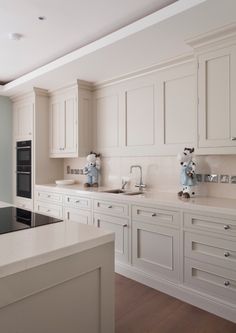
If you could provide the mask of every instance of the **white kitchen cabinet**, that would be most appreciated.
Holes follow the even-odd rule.
[[[167,278],[169,280],[173,280],[178,281],[179,277],[179,231],[174,229],[168,228],[161,226],[151,224],[147,222],[132,221],[132,264],[139,269],[154,276],[158,275],[163,278]]]
[[[34,211],[39,213],[57,218],[62,218],[63,216],[62,206],[45,202],[41,201],[36,201],[34,207]]]
[[[198,59],[199,66],[198,75],[199,107],[198,106],[199,124],[199,147],[236,147],[236,99],[235,95],[236,83],[236,44],[225,48],[213,50],[209,52],[200,55]]]
[[[197,138],[197,125],[196,121],[197,117],[197,109],[196,105],[197,95],[197,88],[196,71],[194,62],[191,60],[183,64],[177,65],[159,72],[157,78],[158,85],[157,83],[158,98],[157,102],[158,108],[157,117],[158,121],[157,122],[158,148],[158,152],[165,154],[176,154],[181,151],[185,147],[191,147],[195,146]]]
[[[13,103],[13,108],[14,130],[13,128],[14,134],[14,139],[17,140],[28,140],[32,139],[33,135],[33,120],[34,104],[32,100],[30,99],[25,99]]]
[[[89,85],[81,82],[75,87],[65,89],[52,93],[50,99],[50,157],[58,158],[59,157],[63,158],[68,157],[76,157],[88,154],[91,148],[91,141],[92,143],[91,132],[92,123],[91,116],[91,110],[92,104],[91,89]]]
[[[87,210],[75,208],[68,207],[64,207],[64,217],[65,219],[74,221],[85,224],[92,224],[91,212]]]
[[[103,214],[99,214],[95,213],[94,216],[94,224],[99,227],[106,229],[115,233],[115,253],[116,259],[120,262],[128,262],[128,240],[129,224],[128,219],[111,216]]]

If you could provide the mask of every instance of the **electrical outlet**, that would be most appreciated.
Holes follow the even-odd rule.
[[[204,182],[218,183],[218,175],[216,174],[205,174],[204,178]]]
[[[232,175],[230,178],[231,185],[232,184],[236,184],[236,175]]]
[[[220,183],[229,183],[229,177],[230,179],[229,175],[220,175]]]
[[[197,182],[202,182],[203,180],[203,175],[201,174],[196,174]]]

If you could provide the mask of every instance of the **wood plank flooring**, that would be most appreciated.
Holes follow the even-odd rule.
[[[177,299],[148,287],[130,279],[128,279],[116,273],[116,306],[115,310],[116,318],[116,328],[115,333],[236,333],[236,324],[216,316],[198,308],[183,302]]]

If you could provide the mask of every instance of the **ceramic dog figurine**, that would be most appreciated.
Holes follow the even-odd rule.
[[[180,163],[181,167],[180,180],[180,182],[182,186],[182,191],[178,192],[178,196],[185,198],[189,198],[196,193],[192,191],[192,187],[196,185],[196,176],[195,172],[196,166],[195,162],[192,160],[193,156],[194,148],[185,148],[183,152],[180,154],[178,154],[178,159]]]

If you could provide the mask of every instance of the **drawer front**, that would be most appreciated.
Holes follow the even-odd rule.
[[[143,221],[147,221],[150,223],[156,224],[160,224],[178,227],[180,222],[180,216],[178,212],[160,209],[155,207],[151,207],[136,206],[132,206],[132,218],[136,220]]]
[[[207,230],[205,231],[220,233],[222,237],[223,236],[225,235],[228,236],[236,236],[236,219],[230,219],[217,217],[200,215],[196,214],[186,213],[184,215],[184,226],[185,228],[189,228],[197,230]]]
[[[15,206],[19,208],[20,208],[32,211],[33,209],[33,200],[26,201],[16,200],[15,202]]]
[[[39,202],[39,201],[35,203],[35,212],[37,212],[46,215],[52,216],[58,218],[63,218],[62,207],[62,206],[55,205],[46,203],[44,202]]]
[[[90,209],[91,207],[91,199],[85,197],[77,196],[73,196],[68,195],[64,196],[64,204],[68,206],[81,208],[84,209]]]
[[[122,218],[118,218],[116,217],[99,214],[94,214],[94,224],[99,227],[106,229],[115,233],[115,252],[116,260],[123,262],[127,262],[128,260],[128,238],[129,226],[128,219]]]
[[[185,275],[184,279],[186,284],[191,287],[202,292],[221,299],[236,305],[236,271],[229,270],[224,268],[197,261],[191,259],[185,258]]]
[[[206,262],[212,264],[224,267],[229,269],[236,270],[236,242],[234,241],[227,240],[220,238],[185,232],[185,256],[190,258],[195,259]]]
[[[157,274],[162,276],[167,279],[177,281],[179,278],[179,234],[178,230],[173,229],[151,224],[144,222],[132,221],[132,264],[136,267],[152,275],[156,276]]]
[[[94,200],[94,210],[98,212],[102,212],[113,215],[124,216],[128,216],[128,205],[126,204],[113,202],[100,200]]]
[[[71,208],[65,208],[64,211],[64,218],[69,220],[78,222],[79,223],[88,224],[92,224],[91,213],[90,211],[86,210]]]
[[[62,203],[62,194],[52,193],[54,192],[39,191],[35,191],[35,199],[38,201],[45,201],[49,203]]]

